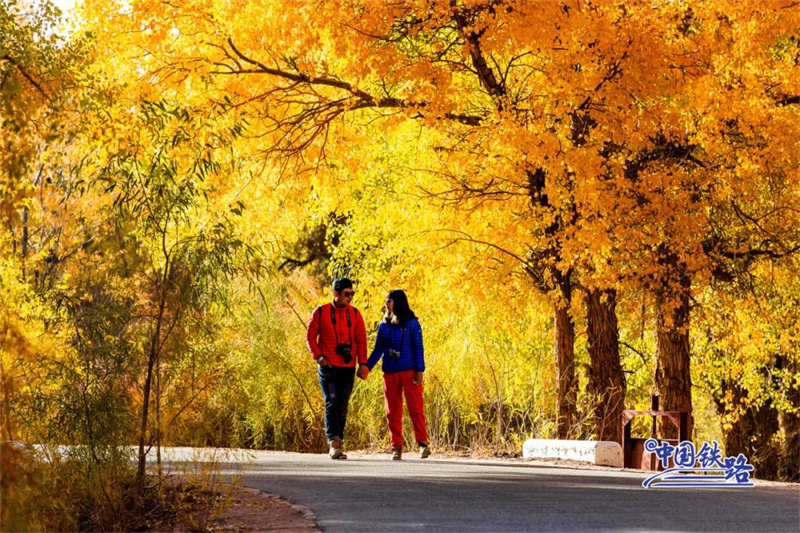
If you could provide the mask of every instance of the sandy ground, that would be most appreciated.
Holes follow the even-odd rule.
[[[221,516],[211,521],[207,531],[232,532],[279,531],[290,532],[319,532],[314,514],[308,509],[302,506],[293,504],[278,496],[269,494],[253,489],[242,487],[233,492],[231,505],[223,512]]]

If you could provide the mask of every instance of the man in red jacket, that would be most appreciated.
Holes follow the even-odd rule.
[[[326,434],[329,446],[329,456],[333,459],[346,459],[343,449],[343,439],[349,400],[353,388],[356,364],[367,365],[366,331],[363,319],[358,310],[350,305],[355,292],[351,281],[346,278],[339,278],[333,281],[333,302],[318,307],[314,310],[307,332],[307,344],[312,356],[319,366],[318,371],[319,381],[325,403],[325,418]]]

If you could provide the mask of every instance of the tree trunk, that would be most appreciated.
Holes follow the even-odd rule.
[[[781,480],[796,483],[800,482],[800,416],[795,413],[781,412],[779,418],[780,426],[785,433],[785,438],[781,455],[780,476]]]
[[[145,443],[147,432],[147,424],[149,412],[149,401],[155,358],[154,351],[152,348],[148,360],[148,365],[143,394],[143,400],[138,452],[138,466],[136,480],[136,494],[141,495],[143,491],[146,465]]]
[[[593,400],[596,440],[622,442],[622,412],[624,408],[626,385],[619,352],[618,324],[616,314],[616,291],[612,290],[601,291],[593,290],[588,293],[587,303],[588,335],[588,349],[591,363],[589,381],[589,390]]]
[[[533,263],[539,266],[528,266],[528,271],[541,291],[546,293],[556,288],[560,297],[554,306],[555,326],[554,352],[556,367],[557,395],[557,417],[556,426],[557,438],[566,439],[577,435],[576,418],[576,401],[578,384],[575,377],[574,360],[574,325],[569,313],[572,293],[571,270],[562,273],[555,265],[560,255],[560,247],[557,243],[557,236],[564,226],[564,222],[557,212],[555,218],[544,230],[545,236],[552,240],[552,244]],[[541,209],[547,212],[553,209],[545,192],[547,174],[541,167],[533,171],[527,170],[528,186],[531,203],[536,209]],[[576,215],[574,209],[567,213],[567,224],[574,224]],[[550,276],[543,274],[548,271]]]
[[[137,496],[142,494],[144,487],[144,483],[146,464],[145,443],[147,432],[147,427],[149,412],[149,403],[155,363],[158,356],[159,345],[163,320],[166,304],[165,297],[161,293],[159,307],[151,343],[148,359],[147,373],[144,386],[138,455],[138,466],[135,487]]]
[[[779,413],[779,422],[785,438],[781,455],[780,476],[783,481],[800,482],[800,411],[800,383],[788,383],[787,398],[796,411],[790,412],[784,410]],[[798,375],[798,362],[787,362],[789,358],[781,357],[783,363],[791,371],[789,375]]]
[[[562,294],[565,301],[555,305],[555,333],[554,352],[556,363],[557,401],[557,439],[567,439],[576,435],[576,407],[577,385],[574,367],[574,340],[575,336],[574,327],[569,311],[571,299],[571,289],[568,278],[561,284]]]
[[[22,230],[21,251],[22,275],[23,281],[27,281],[27,276],[26,259],[28,254],[29,238],[28,220],[29,216],[29,208],[25,205],[22,210]]]
[[[163,469],[161,453],[162,417],[161,419],[161,374],[160,355],[161,351],[157,349],[155,364],[155,407],[156,411],[155,415],[156,423],[156,459],[159,479],[163,479]]]
[[[10,394],[13,386],[12,379],[6,372],[2,362],[2,358],[0,358],[0,388],[2,388],[3,402],[3,422],[2,426],[3,430],[3,440],[10,441],[15,441],[15,436],[13,430],[11,414]],[[6,335],[6,331],[0,330],[0,334],[4,338]]]
[[[687,413],[687,435],[682,436],[684,440],[691,440],[693,429],[689,331],[690,319],[690,281],[687,275],[681,273],[680,282],[681,290],[676,294],[659,293],[656,298],[657,314],[657,347],[654,386],[656,394],[660,396],[660,407],[662,411],[678,411]],[[673,439],[678,437],[678,429],[671,422],[665,422],[661,427],[661,437]]]
[[[22,231],[21,252],[21,256],[23,263],[27,256],[29,240],[29,232],[28,225],[29,213],[29,209],[27,206],[23,206],[22,215]]]
[[[781,451],[773,439],[779,430],[778,419],[778,413],[771,403],[759,407],[749,406],[739,416],[729,429],[723,429],[723,439],[726,457],[735,457],[742,453],[754,467],[753,476],[761,479],[776,480],[778,475]],[[714,398],[718,411],[722,415],[726,414],[727,406],[725,399],[727,395],[733,397],[732,406],[742,406],[747,395],[747,391],[737,384],[723,383],[720,395]]]

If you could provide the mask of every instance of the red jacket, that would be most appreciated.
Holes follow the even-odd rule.
[[[362,316],[356,308],[349,306],[338,308],[330,303],[316,308],[312,314],[312,318],[307,331],[307,342],[310,353],[314,359],[323,354],[331,365],[339,367],[353,367],[357,364],[367,364],[367,343],[365,326]],[[352,358],[349,363],[345,363],[340,355],[335,352],[338,337],[338,343],[350,343]],[[331,316],[331,307],[335,313],[335,332]],[[348,312],[350,316],[350,328],[348,328]]]

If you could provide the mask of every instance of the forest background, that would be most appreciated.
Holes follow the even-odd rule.
[[[3,441],[79,445],[70,475],[56,475],[65,489],[91,482],[100,500],[128,474],[137,494],[145,490],[144,453],[149,446],[195,445],[321,452],[326,445],[315,365],[305,347],[305,328],[314,307],[329,300],[332,277],[350,276],[372,340],[386,291],[403,287],[423,326],[426,349],[426,413],[434,449],[516,454],[527,437],[620,440],[621,409],[649,409],[651,394],[659,395],[662,409],[688,412],[694,441],[720,440],[727,455],[746,454],[761,478],[796,480],[800,477],[800,161],[800,3],[792,1],[621,2],[464,0],[391,2],[344,0],[333,2],[84,1],[67,22],[50,2],[0,1],[0,214],[0,344]],[[388,447],[379,375],[355,388],[348,421],[348,448]],[[4,467],[5,522],[14,518],[38,489],[5,446]],[[138,471],[128,472],[118,444],[139,444]]]

